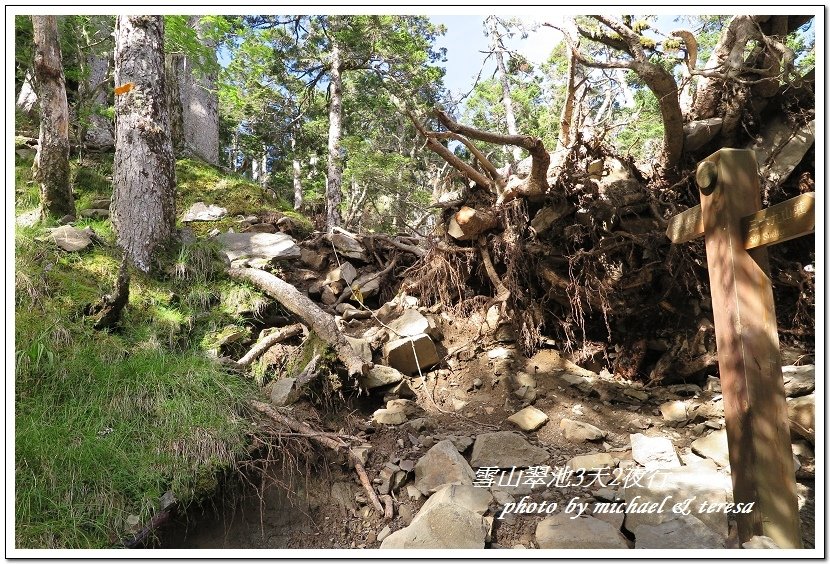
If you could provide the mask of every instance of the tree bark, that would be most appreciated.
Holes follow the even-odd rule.
[[[292,174],[294,199],[293,208],[295,210],[300,210],[302,206],[303,202],[302,173],[300,161],[296,153],[296,139],[293,135],[291,140],[292,158]]]
[[[114,125],[111,120],[103,116],[99,110],[107,106],[107,94],[112,85],[111,69],[113,54],[111,48],[104,51],[92,50],[86,57],[86,62],[88,69],[87,75],[79,89],[79,98],[83,100],[89,112],[88,121],[84,128],[83,142],[86,146],[101,150],[111,149],[114,145]],[[101,18],[95,20],[94,38],[109,37],[113,30],[110,24],[111,20]]]
[[[269,295],[277,300],[287,309],[299,317],[322,339],[331,345],[338,357],[344,364],[350,376],[354,377],[365,374],[371,367],[363,361],[338,329],[333,318],[293,286],[274,275],[261,270],[250,268],[233,268],[228,271],[231,277],[248,281],[252,283]]]
[[[34,60],[34,76],[40,103],[40,127],[38,151],[36,158],[37,169],[36,178],[41,181],[41,212],[44,217],[60,218],[68,214],[74,215],[75,208],[70,179],[68,126],[69,122],[67,97],[58,36],[56,16],[32,16],[35,49]]]
[[[342,165],[340,155],[340,143],[342,132],[342,79],[341,75],[342,65],[340,46],[334,40],[332,44],[329,75],[330,79],[329,93],[330,95],[329,112],[328,161],[326,196],[326,227],[328,233],[332,233],[335,227],[341,226],[342,221],[339,209],[341,201]]]
[[[217,85],[215,44],[207,38],[199,16],[191,16],[189,23],[195,30],[200,41],[205,44],[212,55],[212,60],[200,61],[185,58],[185,83],[182,88],[183,124],[185,145],[188,150],[206,162],[216,165],[219,161],[218,120],[218,94]]]
[[[114,190],[112,216],[119,244],[136,267],[143,272],[149,272],[154,251],[171,238],[175,227],[175,163],[171,144],[169,115],[166,100],[163,46],[164,30],[162,16],[119,16],[116,23],[115,76],[116,84],[125,91],[116,97],[116,145],[113,176]]]

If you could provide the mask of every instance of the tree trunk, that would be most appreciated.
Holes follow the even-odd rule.
[[[68,125],[69,120],[67,98],[58,37],[56,16],[32,16],[35,48],[34,63],[34,72],[40,103],[40,129],[38,151],[36,162],[38,168],[37,177],[41,182],[41,210],[44,217],[60,218],[68,214],[74,215],[75,209],[70,179]]]
[[[330,80],[329,128],[327,181],[326,194],[326,228],[328,233],[333,232],[334,228],[340,226],[342,222],[339,208],[341,201],[342,165],[340,155],[340,143],[342,132],[342,96],[341,57],[340,48],[336,41],[332,43],[331,57]]]
[[[488,17],[488,32],[490,36],[491,44],[491,49],[494,55],[496,61],[499,80],[502,88],[503,102],[508,133],[510,135],[518,135],[518,131],[515,118],[511,94],[508,79],[508,74],[505,65],[503,53],[503,49],[497,27],[498,23],[495,16]],[[521,149],[515,145],[512,149],[513,162],[518,162],[522,157]]]
[[[165,93],[168,105],[170,124],[171,140],[175,156],[180,156],[184,150],[185,142],[183,119],[183,112],[182,95],[180,87],[181,79],[184,73],[184,56],[180,53],[170,53],[165,55]]]
[[[119,244],[138,269],[149,273],[153,252],[170,239],[175,228],[175,172],[168,110],[166,101],[163,44],[163,20],[161,16],[119,16],[116,23],[115,80],[118,87],[127,90],[116,96],[116,144],[113,179],[114,189],[112,216]]]
[[[182,89],[183,123],[185,147],[195,155],[208,163],[216,165],[219,161],[218,120],[218,102],[217,77],[214,69],[216,64],[215,44],[206,38],[203,26],[199,22],[199,16],[192,16],[189,23],[196,30],[199,40],[207,46],[213,55],[213,61],[194,61],[186,58],[184,64],[184,83],[180,88]]]
[[[292,156],[292,169],[293,187],[294,199],[293,210],[300,210],[303,204],[302,173],[300,161],[296,153],[296,138],[292,136],[291,142]]]
[[[99,110],[108,106],[107,93],[112,86],[110,74],[112,62],[112,51],[108,50],[104,52],[90,52],[86,57],[86,63],[89,70],[81,88],[80,98],[84,99],[89,111],[89,119],[84,131],[83,142],[86,146],[102,150],[111,149],[114,145],[114,125],[111,120],[103,116]],[[103,21],[98,21],[96,29],[95,37],[108,37],[112,32],[112,28]]]

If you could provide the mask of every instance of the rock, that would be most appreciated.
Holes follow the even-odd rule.
[[[80,216],[84,218],[88,218],[96,220],[101,220],[106,219],[110,217],[110,213],[108,209],[91,208],[80,211]]]
[[[815,392],[808,395],[787,400],[788,416],[792,434],[806,439],[815,445]]]
[[[628,512],[625,518],[625,527],[639,538],[638,530],[641,525],[653,526],[675,518],[678,514],[672,512],[673,504],[693,499],[689,507],[691,513],[722,538],[726,538],[728,534],[727,515],[722,512],[701,512],[700,508],[705,501],[707,506],[726,503],[732,490],[731,478],[723,474],[700,466],[665,469],[660,469],[647,474],[638,480],[628,479],[629,483],[623,490],[623,496],[629,506],[635,503],[642,508],[655,503],[660,504],[668,497],[672,497],[663,506],[663,511],[639,512]],[[626,482],[625,474],[620,481]],[[632,473],[628,476],[636,476]]]
[[[405,526],[410,525],[413,519],[414,515],[413,511],[411,507],[407,505],[401,504],[398,509],[399,515],[401,519]]]
[[[710,141],[720,132],[724,118],[716,117],[690,122],[683,127],[684,133],[684,150],[695,151]]]
[[[591,515],[595,518],[603,521],[611,525],[617,531],[621,531],[625,517],[625,513],[612,513],[596,512]]]
[[[699,456],[689,450],[685,452],[681,452],[680,455],[681,460],[685,466],[702,466],[710,470],[717,471],[718,465],[711,459]]]
[[[378,533],[377,537],[377,541],[381,542],[391,535],[392,532],[390,527],[387,525]]]
[[[348,322],[355,319],[361,320],[362,319],[367,319],[372,317],[372,311],[357,309],[352,306],[345,309],[342,315],[344,321]]]
[[[373,413],[372,420],[375,423],[383,425],[399,425],[406,422],[408,418],[405,412],[394,412],[384,408],[382,408],[377,410]]]
[[[764,536],[759,536],[757,535],[752,537],[749,541],[747,541],[742,544],[742,548],[747,549],[779,549],[780,547],[770,537]]]
[[[373,415],[373,421],[378,424],[395,425],[406,422],[408,418],[416,413],[419,409],[417,405],[410,400],[404,399],[395,399],[387,402],[386,407],[375,411]]]
[[[725,547],[725,539],[713,531],[694,515],[674,515],[672,519],[656,525],[641,525],[636,530],[635,549],[721,549]]]
[[[523,409],[507,418],[508,421],[516,425],[521,429],[525,431],[534,431],[540,428],[549,421],[548,415],[534,407],[530,406]]]
[[[640,433],[630,434],[630,438],[632,449],[632,459],[644,466],[649,470],[667,468],[680,467],[680,463],[671,440],[664,437],[649,437]]]
[[[132,515],[128,515],[125,521],[127,530],[133,534],[138,533],[142,528],[140,516],[131,514]]]
[[[536,379],[531,375],[521,371],[517,371],[511,378],[517,387],[523,387],[536,388],[537,384]]]
[[[563,418],[560,422],[560,429],[563,433],[566,439],[579,442],[594,441],[604,438],[608,433],[590,424],[584,422]]]
[[[721,386],[720,379],[717,377],[709,375],[707,377],[707,381],[705,385],[705,391],[716,393],[721,393]]]
[[[346,339],[359,357],[367,364],[372,363],[372,351],[370,343],[366,339],[351,337],[347,335],[344,335]]]
[[[389,341],[384,347],[383,352],[388,365],[406,374],[414,374],[419,372],[419,366],[422,371],[440,361],[435,345],[429,336],[424,334]]]
[[[442,440],[436,444],[422,457],[418,461],[415,466],[415,480],[414,484],[423,494],[428,495],[448,484],[461,484],[472,485],[475,475],[471,467],[458,451],[450,440]]]
[[[416,310],[412,309],[406,309],[400,317],[388,323],[389,328],[396,338],[407,337],[413,337],[422,334],[426,334],[430,327],[428,320],[420,313]]]
[[[374,365],[369,371],[367,375],[360,377],[360,383],[364,388],[369,389],[375,388],[399,382],[404,378],[403,374],[394,368],[382,365]]]
[[[487,357],[492,360],[495,359],[509,359],[514,357],[515,353],[513,350],[502,347],[497,347],[487,352]]]
[[[344,482],[334,482],[332,485],[331,494],[331,498],[337,506],[342,507],[348,512],[350,512],[357,509],[354,499],[354,485],[350,482]]]
[[[558,220],[574,211],[574,207],[567,205],[562,205],[555,207],[547,207],[543,208],[538,212],[531,221],[531,227],[537,235],[541,234],[548,230],[553,223]]]
[[[357,272],[354,266],[349,262],[343,262],[337,267],[332,269],[328,272],[324,281],[325,285],[326,284],[343,280],[347,285],[352,283],[357,276]]]
[[[357,456],[361,463],[365,465],[367,463],[369,455],[373,447],[369,444],[364,444],[352,447],[351,446],[351,451]]]
[[[487,489],[463,484],[449,484],[442,487],[433,494],[424,504],[421,509],[421,513],[427,511],[432,507],[439,504],[448,503],[463,507],[482,516],[486,513],[490,504],[493,500],[493,496]]]
[[[222,248],[222,250],[231,262],[242,259],[259,258],[270,260],[282,260],[300,258],[301,250],[290,236],[280,233],[225,233],[217,235],[216,239]]]
[[[692,442],[691,447],[693,452],[701,456],[712,460],[720,466],[723,467],[729,466],[729,453],[727,437],[727,433],[725,429],[721,429],[713,432],[706,436],[698,439]]]
[[[472,449],[470,465],[476,468],[487,467],[509,468],[537,466],[547,461],[550,457],[549,453],[543,449],[532,445],[520,435],[514,432],[504,431],[478,434]]]
[[[21,214],[17,216],[15,221],[16,225],[23,227],[29,227],[33,226],[40,221],[41,213],[39,207],[29,211]]]
[[[678,400],[679,401],[672,401],[666,402],[660,405],[660,410],[664,420],[671,423],[682,423],[687,421],[689,416],[688,416],[686,403]]]
[[[414,500],[418,500],[425,496],[413,485],[407,485],[406,488],[407,495],[410,499]]]
[[[70,225],[65,225],[49,230],[50,232],[46,238],[52,241],[61,249],[70,252],[77,252],[85,249],[92,244],[92,239],[86,231],[78,229]]]
[[[366,262],[366,257],[365,250],[362,244],[353,237],[344,233],[338,232],[327,235],[327,239],[332,243],[340,254],[350,258],[360,260]]]
[[[815,365],[806,365],[802,366],[783,366],[784,387],[787,397],[799,397],[809,394],[815,390]]]
[[[508,492],[501,490],[496,489],[491,492],[494,500],[501,508],[509,503],[515,503],[515,497]]]
[[[300,252],[300,260],[303,264],[316,271],[320,271],[325,266],[327,259],[326,254],[305,247],[301,247]]]
[[[196,202],[186,211],[181,220],[184,223],[198,221],[215,221],[227,215],[227,209],[221,207],[216,205],[207,205],[203,202]]]
[[[567,462],[566,466],[575,471],[583,470],[588,471],[607,468],[613,468],[616,464],[614,457],[607,453],[594,453],[596,454],[581,455],[573,457]]]
[[[627,396],[635,399],[641,401],[647,401],[649,398],[649,394],[643,391],[631,388],[625,388],[622,393]]]
[[[480,378],[476,378],[473,382],[473,387],[474,389],[478,389],[482,387],[483,385],[483,380]]]
[[[242,231],[245,233],[265,233],[272,234],[277,232],[276,226],[270,223],[257,223],[247,227]]]
[[[246,340],[250,337],[250,333],[248,329],[234,325],[227,325],[220,331],[209,334],[207,338],[210,342],[213,349],[218,349],[229,344]]]
[[[468,449],[474,442],[472,438],[468,436],[463,436],[451,435],[444,438],[451,441],[458,451],[460,453],[462,453]]]
[[[393,533],[382,542],[380,549],[484,549],[487,529],[482,516],[460,505],[445,502],[433,505],[426,510],[422,508],[412,521],[411,525]]]
[[[364,299],[372,296],[378,293],[381,281],[379,272],[369,272],[358,277],[351,285],[352,289]]]
[[[572,515],[563,512],[543,520],[537,524],[535,538],[539,549],[628,549],[628,544],[625,538],[613,525],[599,519],[590,516],[571,519]]]
[[[296,378],[282,378],[274,381],[271,387],[270,398],[272,404],[278,407],[283,407],[296,402],[300,395],[300,391],[296,387]]]

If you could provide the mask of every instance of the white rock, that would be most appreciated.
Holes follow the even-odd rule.
[[[609,523],[590,516],[572,519],[573,515],[562,512],[543,520],[537,525],[535,537],[536,542],[540,549],[629,549],[628,544],[622,534]]]
[[[407,337],[412,337],[421,334],[425,334],[429,329],[429,321],[420,313],[414,309],[406,309],[400,317],[388,323],[389,328],[396,338]]]
[[[632,448],[632,457],[635,461],[649,469],[668,468],[679,467],[680,463],[671,440],[664,437],[650,437],[639,433],[629,435]]]
[[[419,366],[422,371],[440,361],[435,345],[429,336],[424,334],[392,340],[384,346],[384,356],[387,364],[406,374],[414,374],[419,372]]]
[[[701,456],[712,460],[721,467],[729,466],[729,451],[728,446],[727,433],[725,429],[721,429],[713,432],[692,442],[691,447],[693,452]]]
[[[694,515],[674,515],[672,519],[656,525],[641,525],[636,529],[635,549],[720,549],[725,547],[724,538],[713,531]]]
[[[281,233],[232,233],[217,234],[216,239],[222,248],[222,250],[231,262],[242,259],[261,258],[269,260],[279,260],[299,258],[301,253],[300,249],[289,235]]]
[[[534,431],[540,428],[549,421],[549,416],[537,408],[529,406],[508,417],[508,421],[516,425],[521,429],[525,431]]]
[[[496,467],[503,468],[539,466],[551,458],[548,452],[532,445],[519,434],[507,431],[484,433],[478,435],[473,446],[470,465],[476,468],[485,467]]]
[[[227,209],[216,205],[207,205],[203,202],[196,202],[186,211],[181,220],[184,223],[198,221],[215,221],[227,215]]]
[[[374,365],[365,376],[360,377],[360,383],[365,389],[370,389],[396,383],[402,381],[404,377],[402,373],[395,369],[384,365]]]
[[[436,444],[422,457],[418,461],[415,466],[415,480],[414,484],[423,494],[428,495],[448,484],[461,484],[472,485],[476,475],[465,459],[461,456],[453,443],[448,440],[442,440]]]
[[[608,433],[586,422],[576,421],[564,417],[560,422],[560,429],[563,433],[566,439],[579,442],[594,441],[604,438]]]

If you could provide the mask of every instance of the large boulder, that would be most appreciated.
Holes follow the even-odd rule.
[[[475,478],[475,474],[470,466],[451,441],[445,439],[436,444],[422,457],[418,461],[415,466],[415,487],[425,495],[429,495],[434,492],[449,484],[455,484],[472,485]]]
[[[789,397],[799,397],[809,394],[815,390],[815,365],[806,365],[802,366],[783,366],[783,373],[785,393]]]
[[[360,384],[367,389],[371,389],[397,383],[403,381],[404,375],[399,371],[390,367],[382,365],[374,365],[365,376],[359,377]]]
[[[225,254],[231,262],[238,260],[260,258],[268,261],[300,258],[301,250],[289,235],[281,233],[223,233],[215,237]]]
[[[387,364],[405,374],[415,374],[435,364],[440,361],[435,345],[429,336],[425,334],[410,336],[388,342],[384,347],[383,352]]]
[[[508,468],[517,467],[527,467],[541,465],[550,458],[550,454],[543,449],[532,445],[523,437],[517,433],[508,431],[500,431],[480,434],[476,437],[471,456],[471,466],[475,468],[488,467]]]
[[[654,470],[643,476],[636,476],[632,473],[621,478],[624,483],[623,496],[629,507],[634,504],[642,508],[664,506],[662,511],[639,512],[631,511],[625,516],[625,527],[639,538],[638,531],[642,525],[655,526],[675,518],[678,514],[671,511],[675,504],[692,499],[689,509],[693,515],[703,522],[714,532],[725,539],[728,533],[727,517],[725,513],[718,511],[711,513],[707,511],[710,506],[725,503],[730,500],[732,485],[729,477],[717,471],[701,466]],[[705,501],[706,507],[700,511]]]
[[[216,205],[208,205],[201,201],[193,204],[183,215],[181,221],[184,223],[199,221],[213,221],[223,218],[227,213],[227,209]]]
[[[484,549],[488,528],[482,515],[478,512],[469,508],[464,502],[452,496],[448,497],[439,496],[434,503],[431,498],[415,517],[410,525],[393,533],[381,542],[380,549]]]
[[[630,439],[632,450],[632,458],[637,462],[650,470],[661,468],[668,468],[679,467],[680,463],[671,440],[665,437],[650,437],[640,433],[630,434]]]
[[[536,542],[540,549],[629,549],[628,544],[624,536],[611,523],[589,516],[573,518],[574,515],[563,512],[547,518],[538,523],[536,530]]]
[[[722,467],[729,466],[729,454],[727,434],[726,429],[722,429],[713,432],[692,442],[691,447],[692,451],[700,456],[710,459]]]
[[[699,519],[693,515],[685,515],[679,514],[674,516],[669,520],[656,525],[642,525],[637,528],[635,543],[635,549],[721,549],[725,547],[725,538],[713,531]]]

